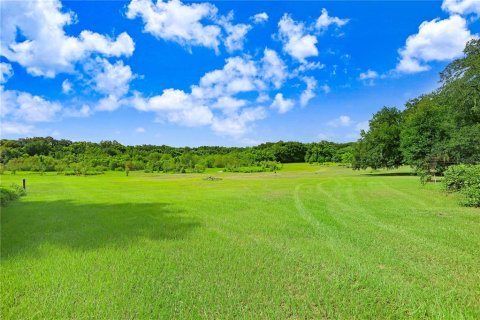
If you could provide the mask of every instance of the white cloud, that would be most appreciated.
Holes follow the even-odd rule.
[[[67,79],[62,82],[62,92],[65,94],[67,94],[71,92],[72,90],[72,86],[71,82]]]
[[[137,76],[132,73],[130,66],[124,65],[123,61],[117,61],[112,64],[107,59],[101,58],[94,59],[91,59],[84,64],[84,71],[89,77],[87,85],[103,96],[96,103],[93,109],[99,111],[113,111],[124,105],[126,101],[123,98],[129,93],[130,87],[130,82]]]
[[[27,122],[45,122],[53,120],[55,116],[62,108],[60,104],[53,102],[48,101],[38,96],[34,96],[28,93],[20,93],[17,98],[18,107],[14,114],[16,118],[23,120]]]
[[[359,77],[357,78],[360,80],[366,85],[368,85],[373,86],[375,83],[375,79],[379,78],[380,76],[376,71],[368,69],[366,72],[360,73]]]
[[[319,17],[316,22],[315,27],[320,30],[324,30],[328,28],[331,25],[336,25],[337,27],[341,27],[348,23],[350,19],[341,19],[337,17],[332,17],[328,15],[328,13],[327,9],[323,8],[322,11],[321,15]]]
[[[353,123],[353,122],[350,117],[345,115],[341,115],[341,116],[335,119],[328,122],[327,124],[332,127],[347,127],[352,125]]]
[[[261,12],[256,14],[250,18],[255,24],[259,24],[267,22],[269,18],[268,14],[265,12]]]
[[[145,97],[140,93],[134,93],[133,97],[120,99],[119,104],[124,105],[129,105],[141,111],[155,113],[157,121],[167,121],[187,126],[209,126],[217,133],[230,135],[238,139],[240,135],[250,130],[254,122],[263,119],[267,114],[265,108],[262,104],[270,100],[268,93],[272,88],[279,89],[289,77],[287,68],[276,52],[266,47],[263,57],[257,61],[248,56],[226,58],[223,68],[208,72],[201,77],[197,84],[191,86],[190,91],[180,90],[172,88],[166,89],[159,95]],[[281,113],[288,112],[294,105],[294,100],[285,99],[279,92],[270,107],[277,109]],[[307,88],[301,99],[306,103],[311,99],[316,83],[313,78],[304,78]]]
[[[231,22],[233,19],[233,10],[227,16],[220,19],[219,23],[224,29],[227,34],[227,36],[224,41],[224,44],[228,52],[232,52],[236,50],[242,50],[244,45],[245,37],[248,32],[252,27],[246,24],[232,24]]]
[[[480,1],[476,0],[444,0],[442,4],[442,9],[452,14],[459,14],[463,15],[472,14],[480,15]]]
[[[325,84],[321,86],[320,85],[320,89],[326,94],[330,93],[331,91],[331,89],[329,85]]]
[[[237,93],[248,92],[258,90],[265,85],[259,77],[258,68],[255,62],[248,58],[236,57],[227,58],[223,68],[206,73],[200,80],[199,84],[192,87],[192,95],[197,99],[216,99],[220,97],[236,95]]]
[[[102,98],[98,101],[94,107],[95,111],[114,111],[121,107],[126,101],[121,99],[118,97],[114,95],[109,95],[103,98]]]
[[[64,109],[63,115],[67,117],[87,117],[91,115],[92,114],[92,110],[89,106],[85,104],[86,105],[82,105],[79,109],[69,108]]]
[[[31,123],[38,122],[45,122],[52,121],[58,113],[62,110],[62,106],[58,103],[49,101],[39,96],[34,96],[29,93],[12,90],[5,90],[0,86],[0,95],[1,109],[0,116],[3,118],[9,118],[18,121]]]
[[[405,47],[399,50],[400,60],[396,67],[396,71],[402,73],[415,73],[428,70],[430,69],[428,62],[437,61],[448,61],[460,57],[467,41],[474,37],[470,32],[467,27],[465,19],[457,15],[453,15],[447,19],[442,20],[436,19],[424,22],[420,25],[418,33],[410,36],[407,38]]]
[[[28,125],[24,123],[2,121],[2,123],[0,127],[0,136],[2,136],[6,134],[17,135],[24,135],[28,134],[32,132],[34,128],[32,125]]]
[[[294,105],[294,104],[293,100],[284,98],[282,93],[277,93],[274,98],[274,100],[271,105],[270,107],[277,110],[280,113],[285,113],[292,109]]]
[[[150,0],[132,0],[128,6],[127,16],[130,20],[140,16],[144,23],[144,31],[150,33],[156,37],[162,39],[176,42],[186,47],[197,46],[202,46],[213,49],[218,52],[221,33],[221,28],[214,24],[208,25],[204,25],[202,21],[215,18],[218,9],[213,5],[208,3],[183,4],[180,0],[173,0],[166,2],[159,0],[155,4]]]
[[[302,64],[292,72],[292,76],[296,76],[300,74],[301,73],[312,70],[319,70],[324,68],[325,66],[325,65],[319,62],[307,62]]]
[[[269,101],[270,99],[269,95],[264,93],[263,93],[259,94],[259,95],[256,100],[257,103],[261,103]]]
[[[188,126],[199,126],[211,124],[213,115],[209,108],[206,106],[201,104],[201,102],[196,100],[190,95],[181,90],[171,89],[165,89],[162,94],[146,99],[137,96],[132,101],[135,108],[142,111],[151,111],[156,112],[158,117],[166,117],[168,121]]]
[[[284,82],[287,77],[287,68],[285,64],[275,51],[267,48],[265,48],[264,52],[262,71],[263,78],[271,81],[276,89],[280,88]]]
[[[317,40],[316,36],[308,34],[304,24],[301,22],[294,21],[288,14],[284,14],[278,24],[279,30],[278,37],[283,43],[283,50],[294,58],[301,62],[306,62],[306,58],[318,55],[318,50],[316,47]]]
[[[0,63],[0,84],[3,84],[7,82],[13,75],[13,70],[11,65],[7,63],[1,62]]]
[[[136,133],[144,133],[146,132],[145,128],[141,127],[137,127],[135,130]]]
[[[235,111],[243,107],[248,103],[246,100],[242,99],[237,99],[229,96],[225,96],[219,98],[213,103],[212,108],[216,109],[220,109],[225,111],[225,113],[229,113],[231,111]]]
[[[26,68],[27,72],[35,76],[42,76],[52,78],[57,74],[63,72],[73,72],[76,63],[95,53],[107,56],[130,56],[134,50],[134,42],[127,33],[121,33],[115,40],[100,34],[85,30],[81,32],[78,37],[66,35],[64,28],[75,22],[75,15],[71,12],[63,12],[61,3],[57,0],[50,1],[8,1],[2,2],[1,19],[0,26],[2,31],[0,35],[0,44],[1,54],[9,60],[16,62]],[[25,39],[17,43],[17,36],[19,31]]]
[[[101,93],[118,97],[125,95],[129,90],[129,83],[134,77],[129,65],[124,65],[123,61],[118,61],[114,64],[111,64],[107,59],[97,59],[95,63],[99,64],[94,68],[94,73],[93,80],[95,84],[95,90]]]
[[[378,73],[375,71],[369,69],[365,72],[364,73],[360,73],[359,78],[361,80],[366,80],[375,79],[379,77]]]
[[[307,87],[306,88],[301,94],[300,97],[300,105],[303,107],[307,105],[311,99],[315,97],[315,92],[314,92],[317,86],[317,81],[312,77],[304,77],[303,79]]]
[[[234,136],[239,137],[249,131],[249,125],[254,122],[265,118],[266,114],[265,109],[261,107],[254,108],[249,108],[245,109],[241,112],[229,117],[214,117],[212,124],[212,129],[218,133],[222,134],[226,134]]]

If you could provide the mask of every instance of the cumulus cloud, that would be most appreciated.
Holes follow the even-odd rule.
[[[11,65],[7,63],[1,62],[0,63],[0,84],[3,84],[7,82],[13,75],[13,70]]]
[[[237,137],[249,130],[252,123],[265,117],[266,113],[265,109],[257,104],[268,100],[266,93],[269,88],[275,88],[283,83],[286,73],[283,62],[273,50],[265,49],[263,58],[259,60],[253,60],[250,56],[226,58],[223,68],[211,71],[202,76],[197,84],[191,86],[190,92],[172,88],[164,90],[162,94],[150,97],[144,97],[139,93],[125,102],[137,109],[142,111],[155,113],[159,121],[163,120],[187,126],[209,126],[216,132],[220,134],[226,134]],[[246,99],[237,97],[246,93],[258,95],[258,99]]]
[[[226,134],[238,137],[242,135],[249,130],[249,126],[254,122],[258,120],[264,119],[266,116],[266,112],[264,108],[260,107],[250,108],[245,109],[238,113],[232,116],[228,117],[216,117],[213,119],[212,128],[215,132],[222,134]]]
[[[121,98],[114,95],[109,95],[105,97],[104,97],[97,101],[93,108],[96,111],[114,111],[116,110],[126,103],[126,100],[122,99]]]
[[[2,121],[2,124],[0,128],[0,136],[2,136],[6,134],[17,135],[24,135],[29,134],[33,131],[34,127],[32,125],[28,125],[24,123],[12,122],[6,121]]]
[[[98,92],[113,96],[120,97],[126,94],[129,90],[129,83],[133,78],[133,74],[129,65],[124,65],[123,61],[118,61],[114,64],[111,64],[108,60],[104,59],[97,59],[98,67],[93,78],[93,82],[95,83],[95,90]]]
[[[65,94],[69,94],[72,90],[72,86],[71,82],[67,79],[62,82],[62,92]]]
[[[341,116],[335,119],[328,122],[327,124],[332,127],[347,127],[352,125],[353,123],[353,122],[350,117],[345,115],[341,115]]]
[[[280,88],[283,84],[288,74],[287,67],[283,61],[274,50],[269,49],[265,48],[264,52],[264,56],[262,60],[263,65],[262,68],[262,72],[263,78],[271,81],[276,89]]]
[[[283,43],[283,49],[286,53],[301,62],[305,62],[307,57],[318,56],[318,50],[316,46],[317,40],[316,36],[307,33],[307,30],[304,23],[293,20],[290,15],[284,14],[278,24],[279,31],[278,36]]]
[[[84,64],[84,70],[89,78],[86,84],[102,96],[96,103],[93,109],[100,111],[113,111],[122,106],[125,102],[123,98],[130,92],[130,82],[136,77],[131,70],[130,66],[126,65],[120,60],[113,63],[103,58],[98,58],[94,59],[90,59],[87,63]]]
[[[368,69],[366,72],[364,72],[360,73],[358,79],[364,83],[364,84],[372,86],[375,84],[375,79],[379,78],[380,76],[376,71]]]
[[[224,44],[228,52],[232,52],[236,50],[242,50],[244,45],[245,37],[248,32],[252,27],[246,24],[232,24],[233,16],[233,11],[231,11],[226,17],[222,17],[219,21],[219,23],[224,29],[227,35],[224,41]]]
[[[52,78],[62,72],[73,72],[76,63],[93,54],[115,57],[132,55],[134,48],[134,42],[127,33],[122,33],[115,39],[86,30],[80,32],[78,37],[66,35],[64,28],[75,22],[75,15],[71,12],[62,12],[62,6],[59,0],[51,0],[49,1],[10,1],[2,2],[1,18],[0,26],[2,31],[0,35],[0,44],[1,54],[9,60],[18,63],[26,68],[27,72],[35,76],[42,76]],[[23,40],[18,40],[19,31],[22,35]]]
[[[198,85],[192,86],[192,95],[198,99],[217,99],[218,97],[231,96],[244,92],[248,92],[258,90],[266,85],[264,83],[259,77],[257,64],[254,61],[247,57],[232,57],[227,59],[223,68],[206,73],[200,80]]]
[[[137,127],[135,130],[136,133],[144,133],[147,131],[142,127]]]
[[[306,85],[306,89],[301,93],[300,98],[300,104],[302,107],[306,106],[309,102],[309,101],[315,97],[315,90],[317,86],[317,81],[312,77],[304,77],[303,79]]]
[[[460,57],[463,53],[466,42],[475,37],[470,32],[467,27],[465,19],[457,15],[453,15],[448,18],[443,20],[437,19],[423,22],[420,26],[417,34],[412,35],[407,38],[405,47],[399,50],[400,60],[396,67],[396,71],[402,73],[417,73],[431,69],[427,62],[438,61],[448,61]]]
[[[337,27],[341,27],[348,23],[350,19],[342,19],[337,17],[333,17],[329,16],[327,9],[323,8],[321,14],[317,20],[315,26],[316,28],[320,30],[324,30],[328,28],[328,27],[332,25],[336,25]]]
[[[329,85],[325,84],[321,86],[320,85],[320,89],[326,94],[330,93],[331,91],[331,89]]]
[[[209,108],[205,105],[202,105],[201,101],[196,100],[190,95],[181,90],[173,89],[165,89],[162,94],[146,99],[137,96],[133,101],[134,107],[142,111],[152,111],[156,112],[159,118],[164,117],[170,122],[188,126],[199,126],[211,124],[213,115]]]
[[[92,110],[89,105],[84,104],[79,108],[78,109],[74,108],[65,108],[63,114],[64,116],[69,117],[87,117],[91,115],[92,114]]]
[[[243,99],[239,99],[228,96],[222,96],[224,97],[220,97],[212,104],[212,108],[217,109],[223,110],[227,115],[231,111],[235,111],[247,105],[248,101]]]
[[[462,15],[473,14],[480,15],[480,1],[476,0],[444,0],[442,4],[442,9],[452,14],[458,14]]]
[[[315,23],[307,25],[303,22],[294,20],[289,14],[284,14],[278,24],[278,39],[283,42],[283,50],[292,57],[305,64],[306,62],[306,58],[318,56],[318,50],[316,46],[318,40],[316,35],[326,30],[329,26],[334,25],[341,27],[348,23],[349,19],[341,19],[337,17],[332,17],[328,15],[328,11],[324,8]]]
[[[287,112],[293,108],[294,104],[293,100],[284,98],[282,93],[277,93],[275,96],[273,101],[270,107],[277,110],[278,112],[282,114]]]
[[[130,20],[140,16],[144,23],[144,31],[153,35],[158,38],[176,42],[187,47],[196,46],[202,46],[213,49],[217,51],[220,43],[221,28],[214,24],[204,25],[203,21],[208,19],[212,20],[216,15],[218,10],[214,5],[207,3],[184,4],[178,0],[173,0],[166,2],[159,0],[155,4],[150,0],[132,0],[128,6],[127,16]]]
[[[39,96],[29,94],[30,93],[13,90],[6,90],[2,87],[0,87],[0,94],[1,110],[0,114],[1,118],[6,118],[11,120],[30,123],[39,122],[48,122],[53,120],[62,109],[62,106],[58,103],[49,101]]]
[[[377,72],[369,69],[369,70],[365,71],[367,72],[360,73],[359,78],[361,80],[366,80],[375,79],[379,77],[379,76]]]
[[[259,24],[267,22],[269,18],[268,14],[265,12],[261,12],[256,14],[249,18],[256,24]]]

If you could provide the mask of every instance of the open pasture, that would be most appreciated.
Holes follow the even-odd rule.
[[[51,174],[5,174],[1,178],[4,187],[27,178],[28,196],[1,210],[1,313],[3,319],[14,318],[74,319],[191,318],[268,318],[272,319],[367,318],[480,318],[480,209],[459,207],[456,197],[442,192],[440,184],[422,187],[417,177],[408,175],[408,169],[372,173],[337,167],[290,164],[277,173],[223,173],[213,170],[205,174],[149,174],[141,172],[119,173],[82,177]],[[209,174],[223,179],[215,181],[203,180]]]

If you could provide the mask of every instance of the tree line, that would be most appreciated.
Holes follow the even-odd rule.
[[[401,110],[394,107],[385,107],[375,114],[369,122],[369,130],[361,132],[361,137],[354,146],[352,165],[354,169],[377,168],[394,168],[404,165],[411,165],[423,179],[428,180],[433,174],[442,174],[449,166],[459,164],[475,164],[480,162],[480,40],[476,39],[468,42],[464,50],[464,57],[456,60],[449,64],[440,75],[441,86],[437,90],[406,102],[405,109]]]
[[[55,171],[67,174],[78,175],[97,174],[108,170],[123,171],[144,170],[148,172],[172,172],[179,173],[202,172],[207,168],[221,168],[225,171],[243,172],[275,171],[280,169],[282,163],[304,162],[315,163],[337,162],[349,165],[353,158],[353,143],[336,143],[324,141],[316,143],[284,142],[266,143],[251,147],[234,147],[204,146],[195,148],[185,147],[179,148],[163,145],[159,146],[149,145],[125,146],[116,141],[103,141],[99,143],[87,142],[75,142],[63,139],[59,140],[49,137],[37,137],[12,140],[0,140],[0,167],[1,171],[7,170],[12,172],[21,171],[31,171],[42,172]]]

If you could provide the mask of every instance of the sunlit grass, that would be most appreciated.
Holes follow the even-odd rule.
[[[406,318],[480,318],[480,209],[458,207],[457,199],[443,193],[439,185],[421,186],[417,177],[406,175],[406,168],[390,172],[356,172],[346,168],[292,163],[276,173],[224,173],[215,168],[204,174],[170,175],[134,172],[127,177],[121,172],[85,177],[17,173],[2,175],[2,186],[27,178],[28,196],[2,210],[1,223],[1,318],[104,318],[109,319],[154,318]],[[215,181],[203,180],[209,174],[223,179]]]

